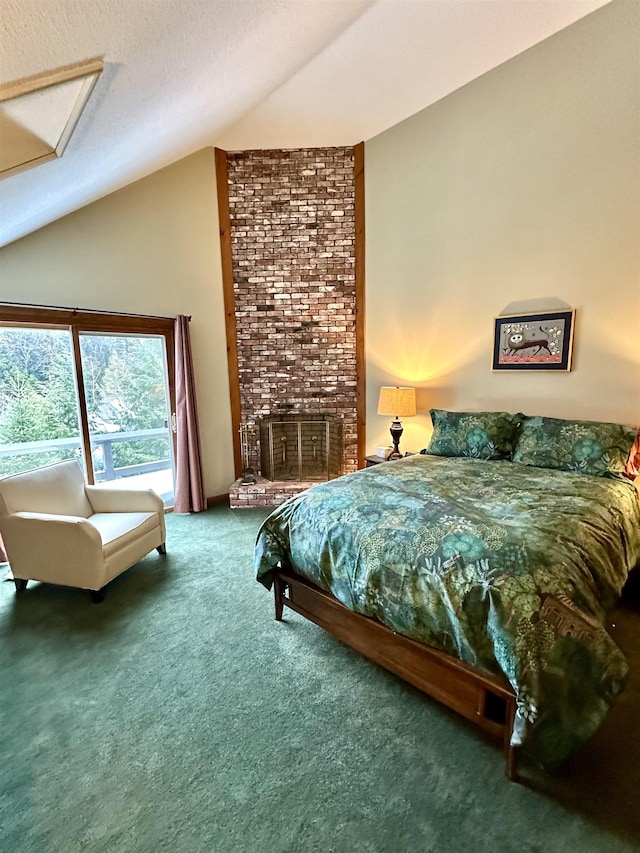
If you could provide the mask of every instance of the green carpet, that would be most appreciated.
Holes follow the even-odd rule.
[[[168,556],[150,555],[110,585],[104,604],[93,605],[87,593],[34,583],[17,597],[12,583],[0,583],[0,849],[5,853],[157,853],[332,853],[495,853],[548,851],[628,851],[640,848],[640,594],[632,589],[614,616],[612,633],[632,659],[633,678],[602,729],[574,761],[553,777],[527,772],[526,785],[506,781],[501,749],[464,721],[329,637],[322,630],[289,612],[286,623],[275,623],[271,596],[252,579],[252,542],[264,512],[220,507],[198,516],[168,516]]]

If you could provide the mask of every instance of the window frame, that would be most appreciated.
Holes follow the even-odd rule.
[[[176,408],[175,379],[174,318],[121,314],[76,309],[39,307],[0,303],[0,325],[19,327],[65,329],[71,333],[72,352],[77,390],[80,426],[80,435],[88,483],[95,484],[88,416],[86,403],[84,379],[80,349],[80,337],[82,333],[140,334],[164,337],[165,343],[170,415],[170,433],[173,446],[173,458],[176,459],[176,436],[173,426]]]

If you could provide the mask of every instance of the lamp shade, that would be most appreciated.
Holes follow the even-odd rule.
[[[393,387],[383,386],[380,390],[377,413],[380,415],[392,416],[397,418],[412,417],[416,415],[416,403],[415,388],[411,387]]]

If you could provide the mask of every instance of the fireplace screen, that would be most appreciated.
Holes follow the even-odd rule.
[[[286,416],[263,418],[260,427],[261,459],[261,475],[271,480],[320,481],[331,479],[341,475],[342,469],[342,425],[340,420],[320,415]]]

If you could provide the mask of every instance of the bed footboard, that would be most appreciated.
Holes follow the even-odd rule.
[[[516,707],[514,692],[506,680],[490,676],[449,655],[394,632],[378,621],[350,611],[334,597],[299,576],[277,570],[274,574],[275,618],[282,621],[284,605],[317,624],[344,643],[460,714],[486,732],[503,741],[506,761],[506,775],[512,781],[518,781],[517,748],[511,745],[510,741]]]

